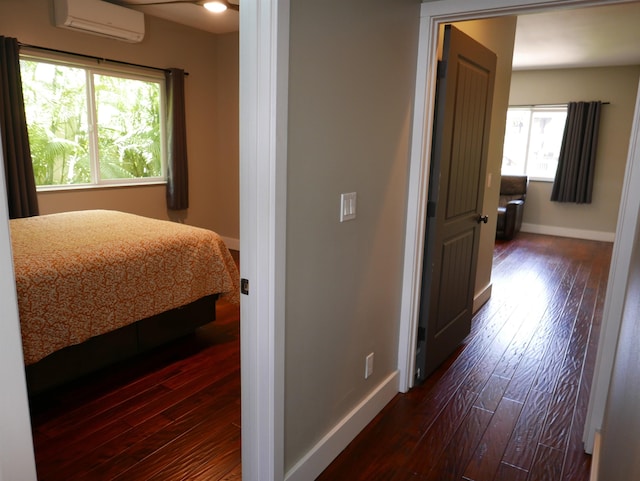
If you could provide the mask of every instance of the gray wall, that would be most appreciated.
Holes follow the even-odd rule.
[[[393,2],[360,0],[351,2],[291,2],[287,241],[285,448],[285,469],[288,469],[396,368],[407,188],[407,175],[419,12],[416,1]],[[499,53],[499,68],[491,139],[492,159],[500,158],[511,71],[510,64],[515,26],[515,17],[463,23],[458,27]],[[338,218],[340,192],[358,192],[358,218],[340,225]],[[489,285],[495,226],[488,226],[487,248],[478,276],[479,290]],[[364,380],[365,355],[375,352],[374,377]],[[486,201],[495,210],[498,194],[494,184],[487,192]],[[342,11],[338,17],[331,13],[333,3]],[[499,171],[499,162],[493,162],[490,171]]]
[[[407,185],[410,127],[414,89],[419,10],[418,0],[330,0],[324,1],[298,0],[291,2],[289,127],[288,140],[286,344],[285,441],[285,471],[289,468],[390,373],[396,370]],[[357,192],[357,219],[340,224],[339,220],[340,192]],[[374,375],[364,380],[365,355],[375,352]]]
[[[568,204],[549,201],[552,186],[552,182],[531,182],[524,212],[523,223],[535,226],[545,226],[582,231],[595,231],[615,234],[621,193],[640,70],[640,66],[526,71],[517,71],[513,73],[510,96],[510,105],[565,103],[569,101],[608,100],[609,105],[603,106],[600,127],[593,197],[592,204]]]

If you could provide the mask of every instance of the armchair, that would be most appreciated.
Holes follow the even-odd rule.
[[[528,178],[527,176],[506,175],[501,177],[500,195],[497,216],[497,223],[496,238],[500,239],[509,240],[520,230],[522,222],[524,205],[526,197]]]

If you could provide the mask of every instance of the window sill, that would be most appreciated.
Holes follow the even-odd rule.
[[[530,176],[529,181],[532,182],[552,183],[554,182],[554,179],[544,178],[531,177]]]
[[[36,190],[38,194],[51,192],[72,191],[103,189],[122,188],[142,187],[164,185],[168,184],[166,180],[156,181],[132,183],[103,184],[81,185],[46,186],[38,186]]]

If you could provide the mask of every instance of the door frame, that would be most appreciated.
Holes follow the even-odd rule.
[[[421,281],[426,214],[436,81],[438,36],[440,24],[500,16],[533,13],[563,8],[608,5],[630,2],[623,0],[477,0],[472,3],[462,0],[437,0],[423,2],[421,10],[411,151],[410,157],[403,280],[398,353],[398,367],[400,374],[400,390],[405,393],[413,386]],[[592,451],[595,432],[601,427],[622,313],[622,307],[634,235],[640,211],[640,192],[634,192],[631,186],[640,184],[640,90],[634,117],[628,157],[604,310],[603,322],[584,438],[587,453]]]
[[[0,480],[18,479],[28,481],[37,479],[25,372],[13,261],[4,168],[0,166],[0,376],[0,385],[3,392],[0,396]],[[4,152],[0,144],[0,165],[4,166]]]
[[[289,25],[289,0],[260,0],[243,3],[240,18],[240,243],[240,277],[249,280],[249,295],[241,295],[241,412],[242,478],[248,480],[280,481],[285,478],[284,461],[285,294],[287,142]]]

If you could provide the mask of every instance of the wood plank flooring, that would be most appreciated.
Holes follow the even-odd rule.
[[[595,359],[612,244],[520,233],[512,242],[497,242],[495,251],[492,298],[474,316],[472,331],[458,351],[422,385],[396,397],[323,473],[318,480],[346,480],[439,481],[456,480],[479,481],[585,481],[589,480],[590,456],[584,454],[581,441]]]
[[[66,480],[185,480],[228,481],[241,479],[240,436],[240,392],[239,307],[219,299],[216,321],[200,329],[198,333],[147,355],[108,369],[88,379],[31,399],[32,425],[38,480]]]
[[[472,332],[455,354],[422,385],[397,396],[322,474],[319,480],[466,480],[471,481],[588,480],[590,458],[582,452],[581,437],[594,362],[612,244],[521,234],[513,242],[496,244],[492,298],[474,317]],[[128,364],[31,400],[33,431],[39,480],[240,480],[240,430],[239,308],[220,302],[217,320],[193,336]]]

